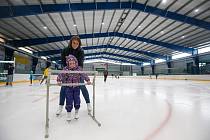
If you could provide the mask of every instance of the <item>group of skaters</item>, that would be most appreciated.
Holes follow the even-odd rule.
[[[66,119],[67,121],[71,121],[73,119],[72,114],[73,106],[75,109],[74,119],[78,119],[79,117],[79,112],[81,100],[80,99],[80,89],[87,105],[87,110],[89,114],[91,113],[92,109],[90,102],[89,94],[87,89],[85,85],[75,85],[63,86],[62,84],[80,83],[84,83],[85,80],[88,85],[92,84],[91,83],[90,79],[87,74],[81,73],[59,73],[57,77],[57,82],[61,87],[60,91],[59,104],[58,110],[56,112],[57,117],[58,116],[62,113],[64,106],[66,100],[66,103],[65,108],[67,112]],[[79,37],[77,36],[73,36],[70,40],[68,47],[64,48],[61,53],[61,60],[64,72],[65,71],[82,71],[83,69],[84,55],[84,51],[81,47],[81,41]],[[49,72],[49,70],[50,66],[47,66],[44,71],[44,73],[40,83],[40,86],[46,79],[45,83],[46,85]],[[32,84],[33,76],[33,72],[31,72],[30,77],[31,84]]]
[[[108,70],[104,70],[103,75],[104,73],[104,82],[106,82],[108,75]],[[115,74],[111,74],[112,78],[115,77],[117,79],[119,79],[119,76],[121,75],[117,74],[113,75]]]
[[[13,84],[14,71],[14,67],[13,64],[9,63],[7,67],[7,73],[6,86],[12,86]],[[42,84],[44,80],[48,80],[47,79],[49,68],[48,66],[44,71],[43,77],[40,83],[40,86]],[[30,71],[30,76],[29,77],[30,81],[30,85],[32,85],[33,77],[33,71]]]
[[[158,78],[159,74],[155,74],[156,81]],[[149,75],[150,79],[152,79],[152,75],[150,73]]]
[[[91,84],[90,78],[89,78],[87,74],[71,73],[60,73],[57,78],[57,82],[60,86],[61,85],[59,102],[59,106],[57,111],[56,114],[58,116],[61,114],[64,107],[64,103],[66,99],[66,103],[65,108],[67,112],[67,115],[66,120],[69,121],[73,120],[72,113],[73,106],[75,109],[74,118],[77,119],[79,118],[80,100],[80,89],[85,100],[87,105],[87,109],[88,113],[91,113],[92,108],[90,102],[89,94],[87,89],[85,85],[71,86],[62,86],[63,83],[84,83],[86,80],[87,84]],[[62,50],[61,56],[63,68],[63,70],[68,71],[82,71],[83,67],[84,57],[84,51],[81,47],[81,41],[79,37],[77,36],[73,36],[70,40],[68,47],[67,47]]]
[[[57,82],[61,87],[60,91],[59,106],[56,115],[60,115],[61,114],[64,107],[64,103],[66,100],[66,104],[65,108],[67,112],[67,116],[66,120],[70,121],[73,117],[72,116],[72,112],[73,106],[75,109],[75,113],[74,118],[77,119],[79,118],[80,101],[80,89],[86,102],[87,106],[88,113],[91,113],[92,108],[90,102],[89,94],[87,89],[85,85],[71,86],[63,86],[61,85],[65,83],[84,83],[86,80],[87,84],[91,84],[90,78],[89,78],[87,74],[77,73],[60,73],[57,78]],[[64,48],[62,51],[61,55],[63,70],[68,71],[82,71],[83,67],[84,57],[84,51],[81,47],[81,41],[79,37],[77,36],[73,36],[70,40],[68,47]],[[14,66],[12,64],[8,64],[8,69],[6,85],[11,85],[12,87]],[[40,85],[46,80],[45,84],[46,84],[48,75],[49,73],[49,66],[45,68],[43,76],[41,80]],[[34,75],[32,70],[29,77],[30,81],[30,85],[32,85]]]
[[[59,73],[57,77],[57,82],[61,87],[60,91],[59,104],[58,110],[56,111],[56,115],[60,115],[61,114],[64,107],[64,103],[66,100],[66,103],[65,108],[67,112],[67,115],[66,120],[69,121],[73,120],[72,113],[73,106],[75,109],[74,118],[77,119],[79,118],[79,112],[81,100],[80,99],[80,89],[87,105],[87,109],[88,113],[91,113],[92,109],[90,102],[89,94],[87,89],[85,85],[67,86],[62,86],[62,84],[67,83],[84,83],[85,80],[88,85],[92,83],[91,82],[90,79],[87,74],[77,73]],[[61,53],[61,55],[63,70],[68,71],[82,71],[83,67],[84,57],[84,51],[81,47],[81,41],[79,37],[77,36],[73,36],[70,40],[68,47],[64,48]],[[12,85],[13,73],[14,68],[11,64],[8,69],[8,78],[7,83],[8,85]],[[44,69],[44,74],[40,84],[42,84],[44,80],[47,80],[48,75],[49,71],[49,67],[46,67],[45,71]],[[108,70],[104,70],[104,82],[106,82],[108,74]],[[30,84],[32,84],[33,76],[33,71],[31,71],[30,74]]]
[[[62,86],[63,83],[84,83],[85,80],[88,85],[92,83],[91,82],[90,79],[87,74],[77,73],[60,73],[57,78],[57,82],[60,86],[61,85],[59,102],[59,106],[57,111],[56,114],[58,116],[61,114],[64,107],[64,103],[66,99],[66,103],[65,108],[67,112],[67,116],[66,119],[67,121],[71,121],[73,117],[72,116],[72,112],[73,106],[75,109],[74,118],[77,119],[79,118],[80,100],[80,89],[85,100],[87,105],[87,109],[88,113],[91,113],[92,108],[90,102],[89,94],[87,89],[85,85],[73,86]],[[81,47],[81,41],[79,37],[77,36],[73,36],[70,40],[68,47],[64,48],[62,51],[61,56],[63,68],[63,70],[68,71],[82,71],[83,67],[84,57],[84,51]],[[104,78],[104,82],[108,81],[107,80],[108,75],[108,71],[107,69],[103,71]],[[116,78],[119,79],[119,75],[116,75]]]
[[[112,78],[115,77],[117,79],[119,79],[120,74],[112,74]]]

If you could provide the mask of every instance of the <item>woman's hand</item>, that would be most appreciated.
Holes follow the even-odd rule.
[[[61,86],[62,82],[57,82],[58,85]]]
[[[88,86],[89,85],[92,84],[91,81],[87,81]]]

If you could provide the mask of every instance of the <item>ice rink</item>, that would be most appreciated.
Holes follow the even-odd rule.
[[[61,87],[50,87],[50,112],[49,117],[50,119],[49,136],[48,140],[210,140],[210,82],[195,81],[173,80],[140,79],[132,78],[123,78],[117,79],[109,77],[106,83],[104,83],[102,78],[96,78],[96,119],[101,122],[102,126],[100,128],[87,114],[86,105],[84,99],[81,94],[81,108],[79,113],[80,117],[79,120],[74,120],[69,123],[66,122],[66,112],[65,109],[60,117],[56,117],[55,113],[58,107],[59,91]],[[44,85],[35,84],[31,86],[27,83],[23,84],[16,84],[12,87],[8,87],[0,86],[0,140],[44,140],[45,130],[45,118],[46,96],[46,86]],[[91,97],[92,100],[92,86],[87,86]]]

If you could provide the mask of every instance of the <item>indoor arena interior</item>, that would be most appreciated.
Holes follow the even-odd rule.
[[[0,134],[0,140],[121,140],[210,140],[210,45],[210,0],[204,0],[0,0]]]

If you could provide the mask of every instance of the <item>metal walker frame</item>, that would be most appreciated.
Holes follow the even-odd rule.
[[[45,138],[48,138],[49,136],[49,98],[50,86],[71,86],[88,85],[85,83],[78,83],[60,84],[60,85],[56,83],[57,84],[54,84],[50,83],[50,77],[52,74],[52,73],[56,74],[57,73],[83,73],[94,74],[93,81],[91,85],[93,85],[93,114],[89,113],[88,114],[93,120],[94,121],[95,121],[100,128],[101,124],[96,118],[95,115],[95,81],[97,73],[97,71],[72,71],[56,70],[49,70],[49,74],[47,80],[47,88],[46,105],[46,116],[45,133]]]

